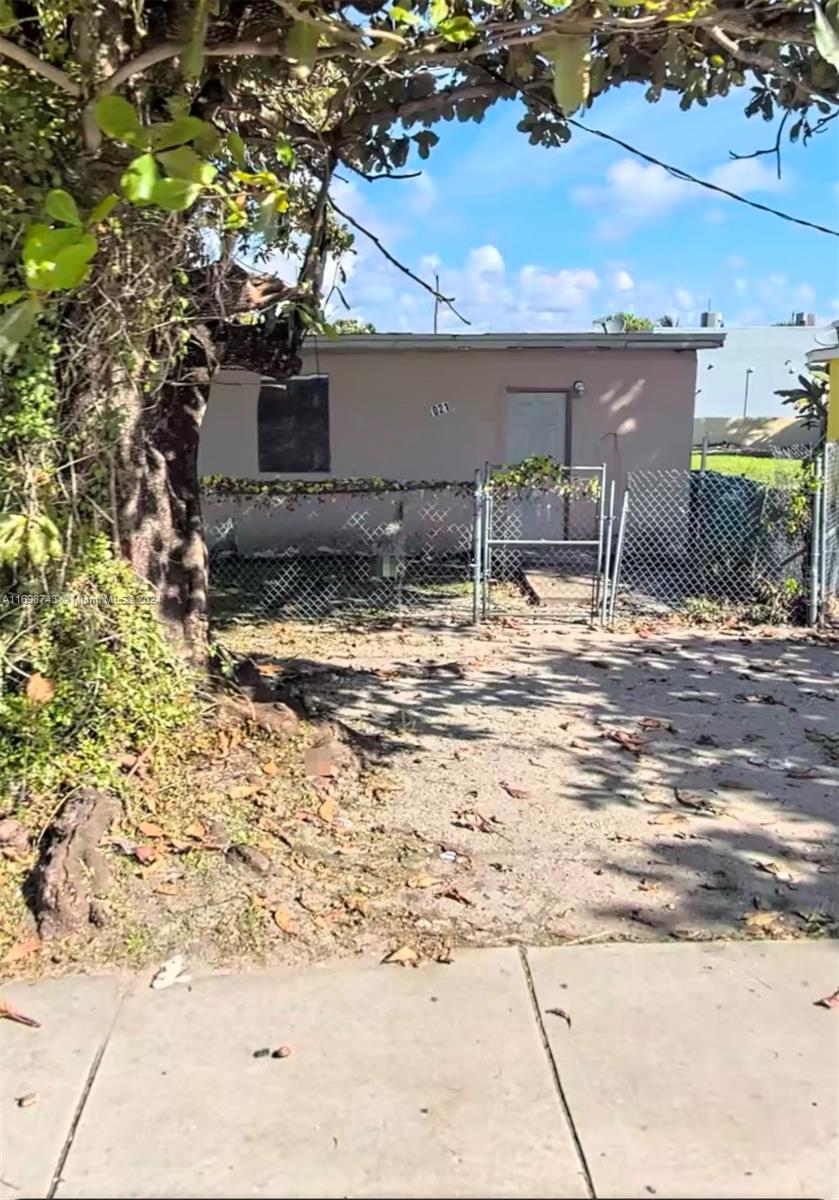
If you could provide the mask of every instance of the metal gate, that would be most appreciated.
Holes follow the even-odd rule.
[[[515,468],[486,466],[476,474],[474,585],[475,620],[516,613],[589,622],[608,619],[610,564],[614,519],[614,482],[607,487],[606,465],[555,467],[547,478],[523,482],[517,479]]]

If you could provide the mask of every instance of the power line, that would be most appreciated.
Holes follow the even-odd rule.
[[[509,81],[483,64],[476,64],[496,81],[519,93],[530,103],[534,102],[553,115],[557,116],[567,124],[591,135],[612,143],[644,161],[661,168],[677,179],[693,184],[789,222],[835,237],[839,237],[839,231],[766,205],[694,175],[687,171],[667,163],[614,135],[587,125],[575,118],[566,116],[558,105],[552,103],[535,94],[529,92],[519,84]]]

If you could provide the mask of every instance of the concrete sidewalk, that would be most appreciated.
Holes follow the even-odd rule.
[[[603,946],[460,951],[454,964],[406,968],[356,963],[232,976],[196,975],[191,986],[153,992],[145,978],[76,978],[5,985],[3,996],[43,1025],[36,1030],[2,1021],[1,1200],[29,1197],[644,1197],[837,1197],[839,1190],[839,1013],[812,1005],[839,983],[835,943],[801,942]],[[254,1050],[289,1044],[287,1059],[254,1058]],[[35,1092],[37,1103],[19,1108],[17,1098]]]

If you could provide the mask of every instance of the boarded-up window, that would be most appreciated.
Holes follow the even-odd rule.
[[[309,473],[330,471],[329,404],[328,376],[311,376],[290,379],[286,382],[263,380],[258,401],[258,465],[261,472]]]

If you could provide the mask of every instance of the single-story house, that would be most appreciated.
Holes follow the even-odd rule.
[[[484,463],[514,463],[537,454],[577,467],[604,464],[620,490],[630,470],[688,469],[692,444],[698,351],[721,346],[726,335],[720,329],[685,332],[677,328],[634,333],[498,334],[471,335],[369,334],[308,341],[301,376],[283,384],[238,370],[221,371],[214,380],[201,436],[199,473],[249,479],[376,478],[403,481],[469,481]],[[209,525],[223,517],[225,506],[213,503],[206,515]]]

